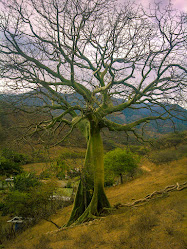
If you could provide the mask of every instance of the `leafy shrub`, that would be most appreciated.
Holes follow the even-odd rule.
[[[122,180],[122,174],[125,173],[129,173],[132,177],[138,165],[138,157],[134,154],[129,151],[124,150],[119,148],[116,149],[111,151],[107,153],[106,154],[104,158],[105,171],[107,175],[107,170],[109,173],[112,172],[117,176],[121,176],[121,182]]]
[[[21,172],[22,172],[22,167],[18,164],[13,161],[11,161],[11,160],[4,157],[5,156],[0,155],[0,175],[7,175],[5,176],[15,175]]]
[[[166,150],[158,151],[157,151],[150,156],[150,160],[154,163],[157,164],[161,164],[170,162],[178,159],[178,157],[179,157],[177,153],[171,149],[164,149]]]
[[[132,153],[135,153],[139,155],[144,155],[148,154],[149,150],[148,148],[141,146],[135,145],[131,145],[130,148],[129,148]]]
[[[108,139],[104,138],[103,140],[104,146],[107,151],[110,150],[115,149],[117,147],[115,141],[111,140],[113,139]]]
[[[107,186],[111,186],[115,184],[115,174],[114,173],[109,171],[110,170],[105,170],[105,183],[104,184],[107,188]]]
[[[16,163],[22,164],[26,164],[30,162],[29,156],[26,155],[21,153],[18,153],[14,151],[7,149],[3,149],[1,153],[1,155],[7,159],[8,159],[13,162]]]
[[[64,152],[60,155],[59,160],[68,159],[68,158],[72,159],[83,158],[85,157],[85,152],[74,152],[68,151],[70,152]]]
[[[47,169],[47,170],[42,171],[39,176],[40,179],[46,179],[50,178],[51,175],[50,170]]]
[[[26,189],[28,191],[29,189],[34,187],[40,185],[40,183],[35,174],[33,173],[22,173],[22,174],[15,177],[14,180],[14,189],[19,191],[23,191],[23,193]]]
[[[1,151],[0,158],[0,173],[1,175],[5,175],[9,176],[10,175],[14,175],[18,174],[22,172],[22,168],[21,165],[25,164],[29,162],[30,162],[29,157],[26,155],[19,153],[13,151],[8,149],[4,149]]]
[[[75,177],[80,175],[80,171],[77,169],[71,168],[65,161],[65,159],[71,158],[72,159],[82,158],[86,155],[85,154],[84,152],[66,152],[62,154],[57,158],[56,162],[57,163],[52,166],[52,171],[54,172],[55,176],[61,179],[65,178],[66,173],[69,177]]]
[[[41,184],[34,187],[31,187],[23,192],[22,192],[18,190],[11,191],[7,196],[4,201],[3,213],[4,215],[9,214],[11,214],[24,217],[32,217],[36,220],[43,218],[48,216],[55,211],[58,207],[55,202],[51,200],[51,195],[52,197],[54,190],[55,192],[56,184],[53,182],[47,184]]]
[[[4,203],[0,202],[0,211],[2,211],[4,207]]]
[[[58,172],[56,175],[56,177],[60,180],[64,179],[65,177],[65,173],[61,171],[62,172]]]
[[[28,203],[30,199],[30,195],[28,193],[24,193],[17,190],[9,193],[8,195],[5,199],[3,210],[3,215],[11,214],[20,215],[24,215],[25,213],[25,209],[30,207],[30,205],[28,205]]]
[[[68,188],[72,188],[72,182],[70,181],[68,181],[65,187]]]
[[[161,149],[175,147],[176,150],[177,148],[180,144],[185,142],[186,140],[187,142],[187,138],[186,133],[185,131],[181,132],[177,132],[168,134],[156,140],[153,140],[152,143],[153,147],[157,149]]]
[[[65,174],[69,169],[69,167],[61,157],[59,157],[56,162],[57,163],[52,166],[52,171],[54,172],[55,176],[59,178],[60,179],[61,179],[65,178]]]
[[[76,169],[71,169],[67,171],[67,175],[71,178],[75,177],[80,176],[81,172],[80,172],[79,168],[74,168]]]
[[[66,166],[67,165],[63,162],[62,161],[60,165],[58,162],[53,162],[55,163],[51,163],[51,166],[45,170],[41,172],[40,177],[40,179],[44,179],[48,178],[47,179],[51,177],[56,177],[61,180],[65,178]]]
[[[178,146],[177,151],[180,155],[181,156],[187,156],[187,144],[182,144]]]

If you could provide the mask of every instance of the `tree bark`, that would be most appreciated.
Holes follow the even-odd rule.
[[[67,226],[71,225],[73,223],[83,214],[85,210],[88,206],[91,200],[93,193],[94,186],[94,182],[93,171],[91,163],[91,151],[90,140],[89,138],[87,145],[87,149],[85,158],[84,167],[82,171],[81,177],[77,191],[71,215],[69,220],[67,224]]]
[[[100,132],[100,128],[95,123],[90,125],[90,135],[85,160],[85,164],[84,173],[79,185],[75,200],[74,205],[70,219],[67,224],[67,227],[73,223],[78,224],[93,218],[99,215],[103,212],[105,208],[109,208],[110,206],[109,202],[106,196],[104,189],[104,159],[103,144]]]

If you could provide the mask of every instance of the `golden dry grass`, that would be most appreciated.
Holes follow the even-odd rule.
[[[74,147],[56,146],[49,149],[49,154],[50,158],[55,158],[59,157],[62,153],[73,152],[71,153],[85,152],[85,149],[84,148]]]
[[[24,171],[28,172],[32,172],[36,174],[36,175],[40,175],[43,171],[50,168],[51,167],[51,163],[49,162],[47,163],[34,163],[23,165],[23,167]],[[84,159],[83,158],[79,158],[77,159],[66,159],[64,160],[67,165],[72,168],[79,168],[81,169],[83,165],[84,161]]]
[[[44,163],[32,163],[24,165],[23,166],[24,171],[29,172],[33,172],[37,175],[40,175],[41,172],[49,168],[53,162],[53,160],[57,159],[60,155],[67,153],[85,153],[85,149],[83,148],[72,147],[68,147],[56,146],[57,147],[50,148],[46,156],[48,162]],[[67,165],[73,168],[77,168],[76,167],[80,168],[82,167],[84,162],[84,158],[78,158],[74,159],[68,158],[69,159],[64,159]]]
[[[118,248],[149,249],[186,249],[185,237],[187,237],[186,224],[187,219],[186,210],[186,188],[185,190],[172,192],[158,199],[153,200],[141,206],[128,208],[124,207],[112,212],[111,214],[104,218],[96,220],[92,222],[77,226],[64,229],[58,231],[53,224],[45,221],[41,221],[36,225],[17,236],[15,240],[6,243],[5,248],[10,249],[35,249],[39,248],[46,249],[71,249],[86,248],[113,249]],[[142,198],[156,190],[163,190],[167,185],[174,184],[177,182],[182,183],[186,180],[186,174],[187,158],[182,159],[162,166],[156,166],[145,160],[141,163],[151,171],[147,170],[142,176],[130,182],[114,187],[106,189],[107,195],[112,205],[119,203],[125,203],[130,202],[136,199]],[[59,225],[64,225],[70,214],[72,206],[60,210],[55,214],[50,218]]]
[[[33,163],[24,165],[23,166],[24,171],[28,172],[32,172],[36,174],[37,175],[38,175],[47,168],[49,167],[49,164],[45,163]]]

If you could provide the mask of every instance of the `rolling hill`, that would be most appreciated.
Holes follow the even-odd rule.
[[[130,207],[120,207],[119,203],[131,203],[138,199],[142,199],[155,191],[159,191],[165,189],[167,185],[171,187],[176,185],[176,183],[181,184],[186,181],[186,170],[184,166],[187,162],[186,157],[177,161],[160,166],[156,166],[145,159],[142,163],[142,169],[144,169],[144,174],[138,178],[118,186],[109,188],[105,191],[113,207],[117,204],[118,208],[111,209],[110,214],[101,218],[81,225],[65,228],[58,229],[49,221],[43,220],[34,226],[19,234],[17,234],[16,238],[4,244],[6,249],[37,249],[42,248],[49,249],[82,249],[87,248],[116,249],[128,249],[132,248],[141,249],[186,249],[186,230],[185,223],[186,219],[185,204],[186,189],[177,190],[159,195],[152,199],[141,204]],[[60,210],[49,218],[61,227],[65,224],[71,212],[72,206],[68,206]]]
[[[145,126],[144,129],[155,134],[166,133],[173,132],[174,130],[178,131],[187,130],[187,110],[176,104],[168,104],[162,103],[163,107],[164,105],[167,110],[170,110],[173,117],[166,121],[159,120],[157,121],[152,121]],[[114,114],[109,115],[107,118],[111,120],[121,124],[130,123],[144,117],[151,115],[153,116],[161,114],[164,110],[159,105],[155,105],[151,106],[148,102],[147,104],[142,104],[138,106],[136,105],[132,106],[132,108],[126,108],[121,112]],[[0,103],[5,107],[6,103],[10,103],[14,106],[19,107],[27,106],[28,107],[35,107],[37,108],[42,106],[45,104],[51,104],[51,102],[46,96],[42,97],[41,93],[37,90],[33,91],[23,94],[13,95],[4,94],[0,94]],[[83,97],[76,93],[70,94],[61,94],[65,99],[73,105],[76,105],[77,103],[83,107],[85,104]],[[113,99],[114,105],[118,103],[122,103],[123,99]],[[53,115],[58,115],[61,111],[52,111]],[[137,128],[142,129],[142,125]],[[40,91],[45,91],[47,90],[40,89]],[[1,111],[0,114],[2,116]]]

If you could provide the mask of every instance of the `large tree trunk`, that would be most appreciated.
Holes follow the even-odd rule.
[[[105,194],[104,189],[104,159],[103,144],[102,139],[100,134],[100,130],[98,126],[91,124],[90,127],[90,134],[87,151],[85,161],[84,177],[81,179],[75,200],[74,205],[70,219],[66,225],[70,225],[75,222],[76,224],[81,223],[97,216],[103,212],[105,208],[109,208],[110,206],[109,202]],[[92,183],[94,179],[94,184]]]
[[[94,187],[93,164],[92,166],[91,161],[91,147],[90,138],[87,143],[87,149],[85,158],[84,167],[82,171],[81,177],[77,191],[71,215],[69,220],[67,224],[67,226],[71,225],[73,223],[83,214],[85,210],[88,206],[92,198]]]

